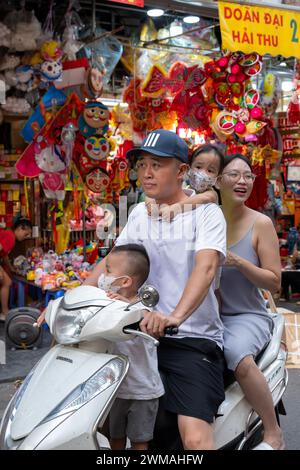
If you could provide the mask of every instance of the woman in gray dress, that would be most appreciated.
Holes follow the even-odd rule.
[[[226,261],[222,271],[220,286],[222,320],[224,324],[224,352],[228,367],[235,372],[236,378],[244,392],[246,398],[261,418],[264,426],[264,439],[263,448],[272,450],[285,448],[282,433],[276,419],[271,393],[264,376],[255,363],[255,358],[270,340],[273,328],[273,321],[266,308],[264,299],[259,289],[265,289],[275,293],[280,289],[281,269],[278,240],[272,221],[266,216],[249,208],[245,204],[251,193],[255,177],[247,159],[240,154],[226,157],[225,167],[219,182],[223,210],[227,223],[227,241],[228,251]]]

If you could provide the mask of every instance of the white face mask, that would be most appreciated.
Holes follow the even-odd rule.
[[[111,291],[115,293],[119,292],[119,291],[121,288],[121,286],[113,286],[112,284],[117,280],[123,277],[128,277],[126,276],[121,276],[117,277],[113,276],[107,276],[103,273],[99,276],[98,281],[98,287],[106,292],[110,290]]]
[[[216,178],[214,178],[210,177],[207,173],[201,170],[198,170],[190,169],[187,174],[190,182],[190,186],[196,191],[200,193],[201,193],[211,188],[215,184],[216,180]]]

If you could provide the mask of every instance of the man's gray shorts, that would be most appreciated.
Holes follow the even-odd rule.
[[[121,439],[127,437],[129,438],[131,442],[137,443],[148,442],[153,439],[153,432],[158,409],[159,399],[143,400],[130,400],[117,398],[114,403],[110,412],[109,418],[110,432],[110,437],[113,439]]]

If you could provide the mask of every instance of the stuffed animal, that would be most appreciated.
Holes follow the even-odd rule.
[[[23,65],[18,67],[15,72],[16,79],[17,81],[16,88],[22,91],[31,91],[33,88],[33,70],[31,66],[27,65]]]
[[[9,69],[13,69],[17,67],[20,63],[21,62],[19,57],[15,55],[9,54],[8,56],[8,54],[4,56],[0,63],[0,71]]]
[[[56,145],[51,145],[43,149],[40,149],[38,153],[35,154],[35,160],[37,165],[41,171],[39,178],[45,193],[46,197],[52,199],[63,200],[65,196],[64,186],[65,182],[66,172],[66,166],[64,162],[61,154],[60,147]]]

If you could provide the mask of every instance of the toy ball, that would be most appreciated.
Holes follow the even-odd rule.
[[[254,108],[257,104],[259,100],[259,93],[257,90],[251,89],[247,91],[244,98],[245,104],[249,109],[250,109]]]
[[[228,82],[232,84],[236,82],[237,82],[237,76],[233,74],[229,74],[228,78]]]
[[[221,57],[217,62],[218,66],[222,68],[226,68],[228,65],[229,61],[228,57]]]
[[[241,72],[239,73],[238,73],[236,77],[236,81],[239,83],[242,83],[246,81],[247,79],[247,77],[245,73]]]
[[[239,74],[242,70],[241,66],[238,64],[233,64],[231,67],[231,73],[235,75]]]
[[[246,127],[244,123],[240,122],[238,122],[235,127],[235,132],[238,134],[242,134],[246,131]]]
[[[259,107],[253,107],[255,108],[251,109],[250,114],[251,118],[256,119],[261,119],[263,116],[263,112],[261,108]]]

